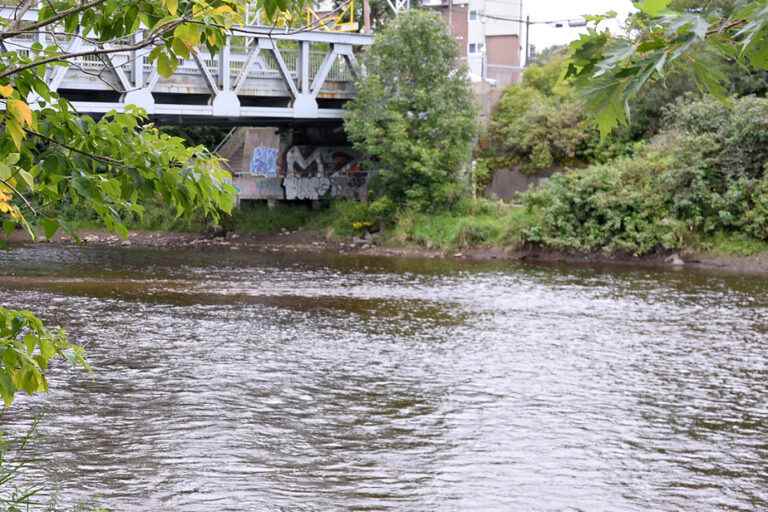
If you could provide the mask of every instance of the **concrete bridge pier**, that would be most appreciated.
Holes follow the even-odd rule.
[[[238,201],[266,200],[271,207],[278,201],[311,201],[312,206],[318,209],[323,199],[340,198],[366,201],[369,173],[362,172],[360,155],[351,147],[341,126],[290,126],[279,128],[237,128],[217,153],[227,160],[234,177],[234,184],[239,189]]]

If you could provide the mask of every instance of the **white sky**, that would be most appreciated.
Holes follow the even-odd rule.
[[[628,0],[523,0],[523,8],[524,16],[529,15],[532,21],[568,19],[575,18],[588,14],[601,14],[613,10],[619,13],[619,18],[623,20],[632,9],[632,2]],[[530,37],[532,43],[540,51],[550,46],[561,44],[565,44],[578,37],[582,29],[564,27],[559,29],[548,25],[532,25]]]

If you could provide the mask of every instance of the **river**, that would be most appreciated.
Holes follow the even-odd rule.
[[[37,245],[1,253],[0,304],[32,309],[86,346],[94,370],[91,376],[56,364],[47,396],[22,397],[2,416],[3,428],[19,432],[44,412],[24,478],[45,482],[61,507],[89,501],[118,510],[253,511],[750,511],[768,509],[768,281],[765,277],[684,270],[526,265],[219,251],[76,248]]]

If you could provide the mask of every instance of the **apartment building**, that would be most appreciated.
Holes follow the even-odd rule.
[[[421,5],[439,10],[448,25],[460,48],[460,56],[468,65],[471,77],[474,82],[488,82],[502,88],[521,79],[521,37],[525,24],[517,20],[522,19],[522,0],[424,0]]]

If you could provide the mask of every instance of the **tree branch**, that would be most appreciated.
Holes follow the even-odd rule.
[[[36,0],[22,0],[17,7],[14,13],[14,20],[10,27],[12,31],[13,30],[19,29],[22,23],[24,15],[34,6]]]
[[[33,206],[32,206],[24,195],[13,185],[9,181],[5,179],[0,178],[0,182],[14,192],[16,196],[20,197],[29,209],[36,215],[36,211]]]
[[[39,138],[45,141],[59,146],[92,159],[99,162],[111,165],[125,166],[124,162],[105,156],[95,155],[86,151],[79,149],[35,131],[25,128],[24,130],[29,134]]]
[[[53,24],[73,14],[75,14],[99,5],[106,2],[108,0],[92,0],[92,1],[63,11],[51,17],[27,26],[22,30],[14,30],[6,31],[0,34],[0,41],[31,31]]]
[[[184,19],[180,19],[172,21],[158,29],[157,27],[143,40],[139,43],[119,48],[100,48],[79,52],[60,54],[49,57],[23,65],[8,69],[0,74],[0,79],[5,78],[29,69],[55,62],[63,62],[80,57],[102,55],[133,51],[141,49],[151,45],[160,37],[166,33],[174,29],[179,25],[189,21]]]

